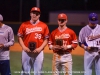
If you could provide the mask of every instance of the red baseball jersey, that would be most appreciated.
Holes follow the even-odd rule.
[[[31,24],[30,21],[26,21],[28,22],[23,22],[20,27],[18,31],[18,36],[21,36],[23,39],[25,46],[29,47],[28,46],[28,43],[31,42],[36,42],[36,46],[37,48],[41,46],[44,40],[45,39],[49,38],[49,31],[48,26],[44,23],[40,21],[36,24],[34,25]]]
[[[52,45],[56,45],[55,40],[58,39],[62,39],[63,41],[63,45],[73,45],[74,48],[78,47],[77,46],[78,40],[77,42],[77,37],[75,33],[72,29],[68,28],[67,28],[63,31],[61,32],[58,28],[53,31],[52,32],[49,39],[49,43],[47,44]]]

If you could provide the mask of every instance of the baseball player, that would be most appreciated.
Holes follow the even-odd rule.
[[[96,75],[100,75],[100,53],[99,55],[100,47],[100,25],[98,25],[98,15],[95,13],[90,13],[89,16],[88,20],[89,18],[89,24],[85,26],[80,30],[79,37],[79,43],[80,47],[84,48],[85,52],[84,57],[84,68],[85,72],[84,75],[92,75],[92,67],[94,64],[95,68]]]
[[[35,70],[31,73],[35,72],[34,73],[34,75],[43,75],[41,74],[43,63],[43,57],[44,59],[43,50],[44,48],[47,44],[49,36],[48,33],[49,35],[49,30],[47,25],[41,21],[39,20],[40,14],[41,13],[39,8],[37,7],[33,7],[30,12],[31,19],[28,21],[22,23],[18,31],[19,42],[23,50],[22,53],[22,74],[20,75],[30,75],[30,73],[31,69]]]
[[[10,62],[9,51],[9,47],[13,45],[14,43],[14,35],[13,31],[11,27],[3,23],[2,24],[3,18],[3,17],[0,13],[0,75],[11,75],[10,68]]]
[[[76,48],[78,43],[76,35],[74,31],[66,26],[68,19],[66,14],[62,13],[58,15],[58,26],[59,24],[58,28],[51,32],[51,34],[49,40],[49,44],[48,42],[50,50],[53,50],[54,54],[53,55],[53,60],[52,64],[53,63],[52,65],[53,75],[59,75],[60,73],[64,73],[64,75],[72,75],[72,58],[71,53],[73,49],[74,51],[74,48]]]

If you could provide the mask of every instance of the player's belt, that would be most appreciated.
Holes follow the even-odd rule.
[[[100,49],[99,47],[98,47],[91,47],[91,50],[89,51],[96,52]]]
[[[58,52],[54,52],[60,55],[69,54],[71,52],[67,51],[56,51]]]

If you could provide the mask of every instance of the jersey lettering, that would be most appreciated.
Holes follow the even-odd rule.
[[[56,34],[55,39],[62,39],[63,40],[63,46],[64,45],[68,44],[66,43],[68,42],[64,40],[63,39],[67,38],[66,39],[70,37],[70,36],[71,35],[67,34],[63,33],[65,34],[59,35],[57,36]]]
[[[98,40],[97,42],[96,40],[96,45],[100,45],[100,40]]]
[[[68,38],[71,36],[68,34],[64,34],[57,36],[56,34],[55,39],[59,39]]]
[[[26,28],[26,34],[27,34],[38,31],[42,31],[42,28],[40,27],[36,27],[32,28]]]
[[[89,36],[88,39],[90,41],[100,38],[100,35],[97,35],[93,36]]]

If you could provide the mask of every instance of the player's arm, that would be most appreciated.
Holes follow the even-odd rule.
[[[77,37],[74,31],[72,31],[74,30],[70,31],[70,36],[72,37],[69,37],[73,40],[69,41],[71,40],[67,40],[72,43],[68,45],[64,45],[64,50],[73,50],[78,46],[78,42]]]
[[[37,48],[32,52],[37,53],[38,53],[42,51],[43,49],[44,51],[44,47],[47,45],[48,41],[48,38],[45,38],[41,46]]]
[[[52,50],[59,51],[60,48],[61,50],[61,46],[59,45],[54,45],[54,42],[55,40],[53,35],[56,34],[52,32],[49,38],[49,40],[48,44],[49,50]]]
[[[44,33],[45,32],[43,35],[44,37],[44,41],[40,47],[42,51],[46,45],[47,45],[49,37],[49,30],[47,25],[45,25]]]
[[[85,42],[83,43],[79,42],[79,46],[86,50],[90,50],[91,48],[92,47],[88,47]]]
[[[31,52],[28,47],[25,46],[23,40],[21,36],[19,36],[18,39],[19,43],[23,50],[27,52]]]
[[[41,50],[43,50],[46,45],[47,45],[49,37],[49,30],[47,24],[44,31],[45,32],[43,36],[44,36],[44,40],[41,46],[40,47]]]
[[[44,30],[45,34],[44,32],[43,37],[44,37],[42,45],[38,48],[37,48],[32,52],[37,53],[38,53],[42,51],[47,44],[48,43],[49,35],[49,30],[46,24]]]
[[[8,42],[4,44],[4,47],[9,47],[13,45],[14,45],[14,35],[13,31],[11,27],[9,27],[8,32]]]
[[[62,46],[63,50],[74,50],[77,46],[78,44],[77,40],[72,41],[75,42],[69,45],[63,45],[63,48]]]
[[[78,45],[78,40],[75,32],[73,30],[72,33],[72,44],[71,45],[73,49],[77,47]]]
[[[21,47],[24,48],[25,47],[24,43],[22,39],[23,38],[19,36],[18,39],[18,41]]]
[[[79,46],[85,49],[87,48],[87,46],[85,42],[85,39],[83,38],[85,38],[83,34],[84,30],[82,28],[79,33]]]
[[[40,47],[40,48],[42,51],[47,44],[48,42],[48,39],[44,39],[44,41]]]
[[[23,36],[25,32],[24,28],[25,30],[24,25],[24,23],[22,23],[19,29],[17,34],[18,38],[18,41],[23,50],[27,52],[30,52],[29,48],[24,45],[23,38],[25,36]]]
[[[69,49],[73,50],[78,46],[78,42],[77,39],[75,40],[73,40],[71,45],[68,45],[66,46],[68,50]]]
[[[79,46],[85,49],[86,45],[83,43],[79,42]]]
[[[50,43],[50,40],[48,44],[49,50],[53,50],[57,51],[62,48],[60,45],[52,45],[54,44]]]
[[[81,29],[79,33],[79,46],[84,49],[86,50],[90,50],[90,46],[89,48],[85,40],[85,35],[83,35],[84,31],[84,29]]]

